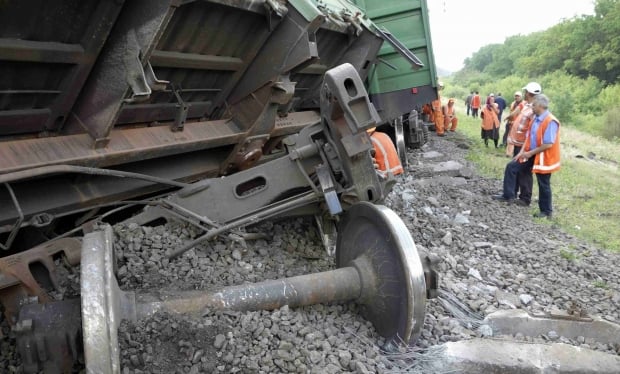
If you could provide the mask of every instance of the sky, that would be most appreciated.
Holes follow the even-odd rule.
[[[438,68],[454,72],[460,70],[463,66],[463,60],[477,51],[482,47],[489,44],[502,43],[507,37],[520,34],[525,35],[538,31],[544,30],[567,19],[584,14],[594,15],[594,0],[488,0],[427,0],[429,11],[431,34],[436,65]]]

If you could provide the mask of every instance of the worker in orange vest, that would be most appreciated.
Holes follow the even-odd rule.
[[[395,176],[403,173],[404,171],[396,149],[392,141],[388,135],[384,133],[376,131],[376,126],[367,130],[372,142],[374,151],[373,161],[380,175],[386,177],[390,174]]]
[[[478,91],[475,91],[475,92],[472,98],[471,104],[472,116],[473,118],[477,118],[481,104],[481,99]]]
[[[443,83],[439,82],[438,83],[438,95],[437,99],[433,100],[431,104],[433,115],[433,121],[435,125],[435,131],[438,136],[444,136],[444,118],[441,101],[441,96],[439,95],[439,91],[443,89]]]
[[[443,107],[444,121],[444,130],[446,131],[455,132],[458,124],[458,119],[456,116],[454,104],[455,100],[454,98],[449,98],[447,106]]]
[[[444,136],[444,117],[442,109],[441,100],[440,96],[435,100],[433,100],[431,104],[432,108],[436,134],[439,136]]]
[[[542,93],[542,87],[536,82],[529,82],[523,89],[525,93],[522,102],[523,105],[517,106],[510,114],[508,118],[513,119],[510,132],[507,139],[513,150],[510,156],[514,158],[520,152],[526,140],[526,136],[528,132],[535,115],[531,104],[536,95]],[[514,201],[519,205],[524,206],[529,206],[531,202],[533,183],[533,178],[531,170],[521,170],[517,176],[515,188],[515,197],[518,192],[518,200]]]
[[[482,119],[481,124],[481,136],[484,141],[486,147],[488,147],[488,142],[491,138],[494,142],[495,148],[498,148],[499,130],[499,121],[498,116],[499,110],[497,105],[494,101],[494,96],[489,95],[487,98],[486,105],[482,109],[480,115]]]
[[[521,150],[506,167],[504,175],[503,188],[504,193],[492,196],[493,199],[507,202],[515,199],[514,188],[517,176],[521,170],[532,170],[536,175],[539,188],[539,211],[533,216],[539,218],[552,218],[552,194],[550,180],[552,174],[560,169],[560,122],[548,110],[549,99],[543,94],[538,94],[533,98],[532,109],[535,115]]]

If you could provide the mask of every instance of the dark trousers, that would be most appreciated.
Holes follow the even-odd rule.
[[[536,174],[539,191],[539,206],[540,212],[548,215],[552,215],[552,194],[550,181],[551,179],[551,174]]]
[[[505,127],[505,131],[502,138],[502,145],[506,146],[507,144],[507,139],[508,135],[510,132],[512,123],[510,122],[506,122]]]
[[[517,197],[517,191],[520,190],[520,194],[519,198],[528,204],[531,202],[532,186],[533,182],[531,172],[534,161],[533,157],[524,162],[520,162],[513,160],[506,165],[503,183],[503,196],[508,199],[513,199]],[[529,175],[529,187],[524,181],[526,175]]]
[[[468,117],[470,115],[470,111],[471,109],[470,105],[466,105],[466,112]]]
[[[525,202],[528,206],[531,202],[531,198],[532,194],[533,184],[532,168],[530,165],[529,169],[525,168],[522,169],[517,173],[514,196]],[[513,158],[520,152],[522,147],[518,146],[514,146],[513,154]],[[533,163],[533,157],[532,160],[532,165]]]
[[[471,109],[472,113],[472,116],[475,118],[479,117],[478,116],[478,114],[479,108],[473,108]]]

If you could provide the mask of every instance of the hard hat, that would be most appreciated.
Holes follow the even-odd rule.
[[[538,94],[542,93],[542,89],[540,85],[536,82],[529,82],[523,89],[533,94]]]
[[[494,97],[494,94],[492,93],[489,94],[490,97]]]
[[[516,91],[514,95],[517,96],[522,96],[522,95],[521,91]]]
[[[440,87],[444,87],[444,85],[442,81],[438,81],[438,86]]]

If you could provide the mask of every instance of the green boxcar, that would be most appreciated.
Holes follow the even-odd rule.
[[[384,43],[378,55],[381,62],[374,67],[368,76],[369,91],[372,101],[383,119],[387,122],[395,119],[415,109],[420,112],[421,106],[437,98],[437,76],[431,40],[427,4],[426,0],[354,0],[353,2],[380,28],[387,30],[420,60],[424,66],[416,66],[405,59],[388,43]]]

